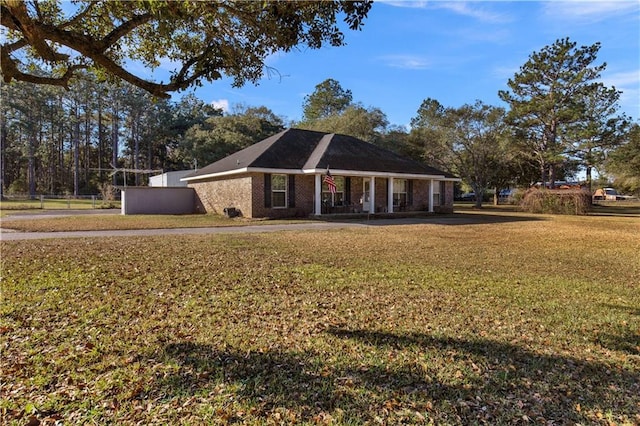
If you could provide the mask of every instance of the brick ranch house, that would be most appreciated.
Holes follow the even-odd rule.
[[[404,211],[450,212],[453,208],[453,185],[459,178],[350,136],[297,129],[288,129],[181,178],[196,192],[196,211],[221,214],[231,207],[245,217],[256,218],[261,217],[274,218],[320,216],[324,214],[359,213],[390,213]],[[329,169],[337,188],[332,194],[323,179]]]

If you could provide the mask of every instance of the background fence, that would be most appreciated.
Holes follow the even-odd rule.
[[[43,209],[92,209],[115,208],[120,208],[120,194],[118,193],[115,200],[103,200],[101,194],[73,196],[56,194],[41,194],[33,196],[26,194],[4,194],[3,198],[0,202],[0,208],[4,210]]]

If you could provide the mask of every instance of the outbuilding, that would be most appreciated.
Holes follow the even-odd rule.
[[[186,187],[187,183],[180,180],[184,177],[194,172],[191,170],[180,170],[176,171],[165,172],[161,174],[156,175],[149,178],[149,186],[154,187]]]
[[[261,217],[274,218],[319,216],[328,214],[367,213],[371,214],[413,211],[438,212],[451,212],[453,208],[453,184],[460,179],[452,175],[351,136],[298,129],[288,129],[224,158],[182,178],[196,193],[196,211],[221,214],[232,211],[245,217],[257,218]],[[326,176],[331,176],[334,185],[329,185]]]

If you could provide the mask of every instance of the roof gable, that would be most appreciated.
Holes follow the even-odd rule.
[[[278,134],[276,140],[269,149],[264,152],[252,162],[251,167],[288,169],[303,169],[307,161],[325,135],[326,133],[296,129],[289,129]]]
[[[443,175],[443,172],[425,165],[416,161],[399,155],[391,151],[347,135],[332,134],[326,148],[315,165],[308,168],[324,169],[329,167],[333,169],[359,171],[383,172],[391,173]]]
[[[295,170],[311,172],[318,169],[328,169],[351,171],[386,173],[430,175],[453,177],[446,173],[372,144],[350,136],[291,128],[281,132],[209,165],[185,177],[186,180],[245,171],[252,169]]]

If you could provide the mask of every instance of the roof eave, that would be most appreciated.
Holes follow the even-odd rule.
[[[320,169],[316,168],[310,169],[290,169],[264,168],[246,167],[238,169],[195,176],[180,179],[181,181],[190,182],[214,178],[224,177],[247,173],[294,174],[314,175],[326,173],[326,169]],[[438,174],[403,173],[391,172],[367,171],[334,169],[330,172],[335,176],[347,176],[370,177],[409,179],[430,179],[444,181],[461,182],[460,178],[452,177],[448,177]]]
[[[285,174],[302,174],[303,172],[298,169],[289,169],[267,168],[247,167],[242,168],[219,172],[212,173],[190,177],[182,178],[181,181],[186,181],[186,182],[216,178],[249,173],[262,173]]]
[[[348,170],[336,169],[330,169],[332,176],[348,176],[377,177],[386,178],[390,177],[408,179],[433,179],[447,181],[461,181],[461,178],[451,177],[447,177],[441,174],[432,174],[410,173],[389,172],[371,171]],[[316,168],[314,169],[306,169],[302,171],[305,174],[325,174],[327,169],[320,169]]]

